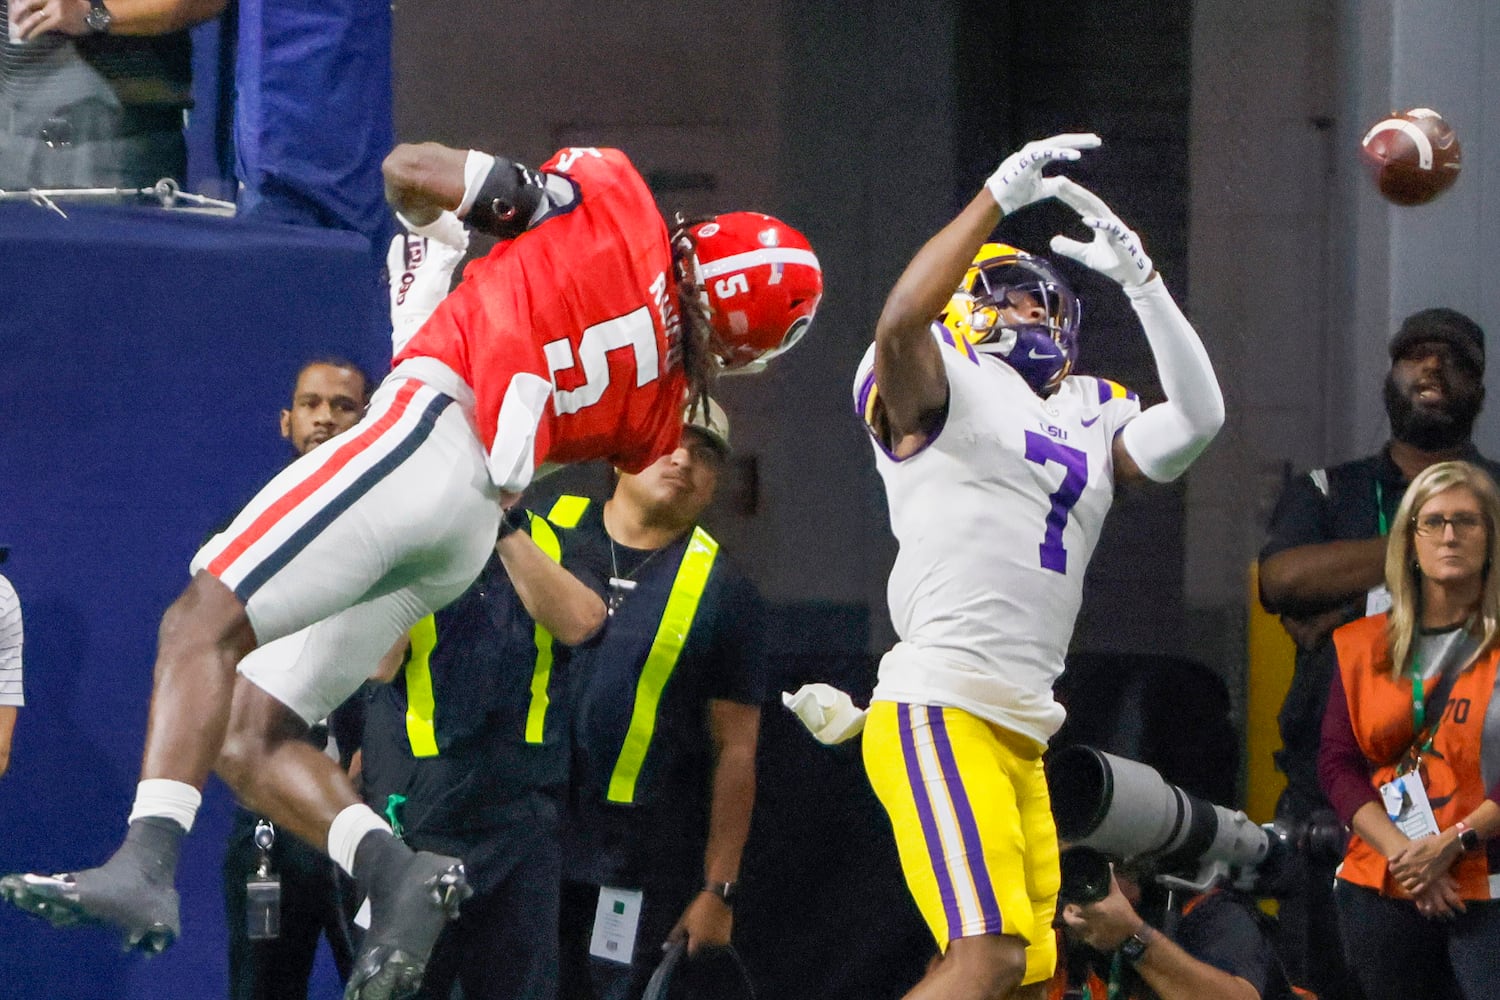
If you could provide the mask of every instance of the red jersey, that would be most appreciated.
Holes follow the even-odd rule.
[[[501,489],[524,489],[536,464],[606,459],[628,472],[638,472],[679,443],[686,386],[678,345],[680,324],[667,228],[645,183],[624,154],[614,149],[570,148],[557,152],[540,170],[570,180],[576,200],[466,267],[463,279],[394,360],[429,356],[446,364],[475,391],[478,432],[491,458],[491,473]],[[510,457],[534,433],[530,468],[517,468]]]

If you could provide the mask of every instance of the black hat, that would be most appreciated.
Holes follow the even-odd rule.
[[[1390,358],[1394,363],[1411,345],[1426,341],[1439,341],[1449,344],[1482,373],[1485,365],[1484,333],[1481,327],[1468,317],[1453,309],[1439,307],[1426,309],[1408,316],[1402,323],[1389,345]]]

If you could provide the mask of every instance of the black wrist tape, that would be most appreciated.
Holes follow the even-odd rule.
[[[529,516],[526,510],[520,504],[516,504],[505,511],[502,517],[498,537],[502,539],[524,528],[529,528]]]
[[[524,232],[545,193],[541,176],[521,165],[497,156],[494,165],[484,181],[464,220],[476,230],[503,239],[513,238]]]

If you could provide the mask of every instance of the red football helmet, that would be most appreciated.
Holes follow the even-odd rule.
[[[801,340],[812,320],[823,290],[820,263],[803,234],[769,215],[736,211],[689,223],[681,233],[693,245],[685,270],[698,286],[714,333],[712,348],[726,371],[757,370]]]

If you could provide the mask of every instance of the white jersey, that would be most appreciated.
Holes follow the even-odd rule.
[[[875,700],[953,706],[1044,743],[1061,726],[1065,713],[1052,697],[1051,688],[1061,671],[1082,596],[1083,578],[1114,494],[1112,446],[1116,433],[1141,411],[1135,395],[1114,382],[1087,376],[1068,376],[1054,395],[1042,400],[1005,361],[979,353],[934,323],[949,384],[949,410],[940,431],[920,452],[898,461],[875,439],[876,462],[885,486],[899,552],[888,583],[888,603],[900,643],[882,658]],[[874,420],[876,398],[873,344],[860,364],[854,387],[856,408],[868,425]]]
[[[24,706],[22,663],[23,625],[20,604],[13,586],[4,576],[0,576],[0,706]]]

